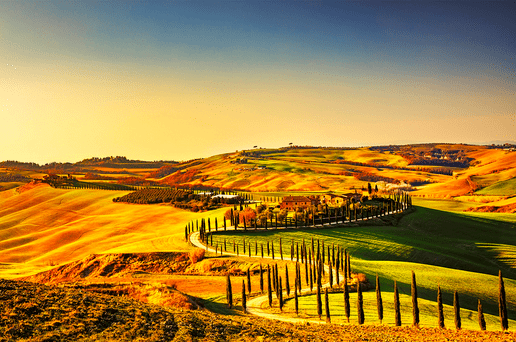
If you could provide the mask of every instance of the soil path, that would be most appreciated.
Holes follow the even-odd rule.
[[[325,320],[314,320],[291,317],[286,317],[280,314],[271,313],[264,309],[263,308],[268,306],[268,295],[262,295],[252,299],[247,302],[247,312],[250,314],[265,318],[294,323],[306,323],[306,322],[318,324],[325,324]],[[217,251],[209,246],[207,248],[200,240],[200,236],[199,232],[195,232],[190,235],[190,242],[197,247],[205,249],[207,251],[215,253]],[[300,293],[310,293],[310,288],[303,288]],[[224,252],[225,255],[237,256],[237,253],[228,252]],[[283,256],[283,260],[288,260],[293,261],[290,257]],[[322,288],[329,287],[329,282],[322,285]],[[329,266],[324,265],[326,272],[329,272]],[[272,259],[271,255],[262,257],[265,258]],[[253,258],[261,258],[261,256],[250,256]],[[286,299],[286,291],[284,294]]]

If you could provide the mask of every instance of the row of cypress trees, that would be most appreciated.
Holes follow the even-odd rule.
[[[273,306],[273,292],[279,302],[279,307],[282,311],[284,304],[283,293],[283,281],[279,273],[277,263],[272,266],[267,265],[267,290],[269,307]],[[507,304],[504,283],[501,271],[499,271],[499,292],[498,299],[501,330],[508,330]],[[316,286],[316,297],[317,313],[320,320],[322,316],[322,270],[324,266],[321,258],[314,269]],[[412,315],[412,325],[417,328],[420,322],[416,278],[415,274],[412,270],[411,283]],[[298,298],[301,292],[301,273],[300,264],[296,262],[295,266],[294,297],[295,313],[299,313]],[[364,324],[365,320],[363,305],[362,289],[359,282],[357,282],[357,318],[358,324]],[[394,299],[395,321],[396,326],[402,325],[398,286],[395,280],[394,285]],[[439,284],[437,290],[437,304],[438,308],[437,317],[439,328],[445,328],[442,294]],[[382,324],[383,318],[383,302],[378,274],[376,277],[376,294],[378,319]],[[454,309],[454,323],[457,330],[461,329],[460,305],[458,292],[454,291],[453,305]],[[350,301],[347,277],[344,277],[343,291],[344,297],[344,311],[348,324],[350,317]],[[251,295],[251,287],[250,268],[246,271],[247,285],[247,295],[244,278],[242,282],[242,309],[246,311],[246,296]],[[478,299],[477,313],[480,330],[486,330],[486,324],[480,299]],[[232,288],[229,274],[228,272],[226,293],[229,309],[233,306]],[[324,290],[326,323],[331,323],[328,293],[328,286]],[[290,297],[290,289],[288,265],[285,265],[285,289],[288,297]],[[260,293],[264,294],[264,272],[260,262]]]

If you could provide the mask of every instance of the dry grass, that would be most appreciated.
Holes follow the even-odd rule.
[[[163,205],[131,205],[112,202],[112,198],[121,196],[127,192],[116,191],[74,190],[55,189],[45,185],[40,185],[32,189],[19,193],[15,189],[0,193],[0,263],[17,265],[16,267],[0,266],[0,277],[11,278],[32,274],[35,269],[39,271],[48,269],[48,262],[63,264],[86,257],[91,254],[106,253],[124,253],[166,251],[188,251],[193,248],[184,240],[184,227],[186,222],[208,217],[222,217],[222,210],[202,213],[194,213]]]

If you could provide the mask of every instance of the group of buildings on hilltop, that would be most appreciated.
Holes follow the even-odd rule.
[[[312,206],[316,206],[320,204],[325,204],[335,206],[339,206],[347,202],[348,200],[352,202],[356,202],[360,201],[361,197],[361,193],[350,193],[348,194],[339,195],[333,194],[326,194],[306,196],[288,196],[284,197],[280,205],[280,209],[294,210],[298,208],[306,209]]]

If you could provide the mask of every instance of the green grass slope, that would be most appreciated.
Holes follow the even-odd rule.
[[[512,178],[512,179],[501,181],[477,191],[476,194],[483,195],[494,195],[507,196],[511,196],[516,194],[516,178]]]
[[[324,240],[326,246],[334,244],[346,248],[352,256],[352,266],[354,271],[364,273],[372,280],[377,272],[382,280],[383,290],[392,292],[392,285],[395,280],[399,283],[401,293],[410,294],[410,275],[412,270],[416,272],[420,289],[420,297],[435,303],[437,285],[440,284],[445,293],[445,303],[451,305],[453,291],[459,291],[464,308],[475,311],[478,297],[483,301],[486,313],[497,315],[497,303],[498,269],[502,270],[505,279],[510,317],[516,317],[516,271],[513,267],[515,262],[507,251],[516,250],[516,227],[513,220],[504,221],[504,217],[495,217],[488,215],[471,215],[464,213],[440,210],[418,206],[414,212],[406,215],[394,226],[380,226],[331,228],[312,230],[252,232],[228,232],[214,237],[214,243],[222,244],[225,237],[232,247],[232,239],[241,244],[244,237],[253,246],[257,242],[266,246],[267,241],[274,242],[275,252],[277,259],[279,255],[278,245],[281,237],[285,254],[290,255],[290,241],[300,242],[304,239],[308,244],[312,238]]]

